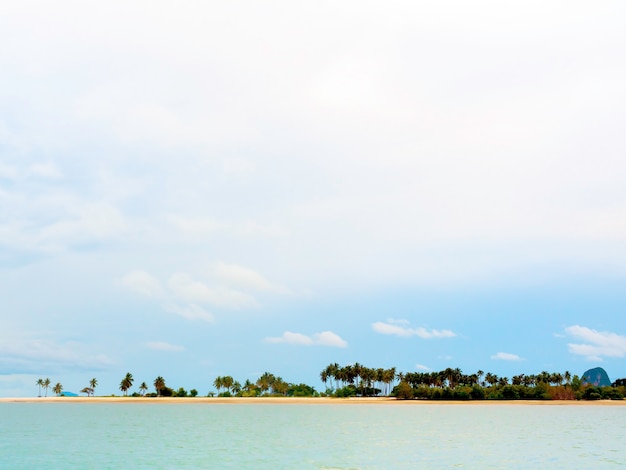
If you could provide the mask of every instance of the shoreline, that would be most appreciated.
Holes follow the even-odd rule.
[[[597,400],[593,401],[575,400],[481,400],[459,401],[427,400],[398,400],[392,397],[373,397],[343,398],[321,397],[231,397],[227,398],[219,397],[110,397],[10,397],[0,398],[0,403],[89,403],[93,404],[110,403],[130,404],[134,403],[169,404],[204,404],[211,405],[256,404],[269,405],[273,404],[288,405],[373,405],[419,406],[430,405],[453,406],[479,406],[483,405],[492,406],[512,405],[527,406],[626,406],[626,400]]]

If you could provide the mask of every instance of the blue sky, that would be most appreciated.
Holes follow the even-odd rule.
[[[119,382],[129,370],[139,383],[163,375],[168,385],[208,392],[216,375],[231,375],[242,382],[269,371],[291,382],[305,382],[322,389],[318,373],[331,362],[414,371],[459,367],[469,373],[480,369],[503,375],[567,370],[580,375],[589,367],[604,366],[612,379],[626,375],[626,184],[623,127],[626,117],[625,5],[621,2],[437,2],[146,2],[26,1],[0,5],[0,396],[33,396],[37,378],[46,377],[75,392],[97,377],[99,394],[119,393]]]

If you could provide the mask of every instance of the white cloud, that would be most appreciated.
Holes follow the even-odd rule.
[[[521,357],[515,354],[503,352],[499,352],[491,356],[491,359],[495,360],[514,361],[519,361],[523,360]]]
[[[123,285],[135,292],[148,297],[159,297],[162,293],[162,289],[158,280],[145,271],[139,270],[135,270],[126,274],[121,281]]]
[[[619,335],[611,332],[603,332],[578,325],[575,325],[565,328],[565,332],[570,336],[578,340],[583,341],[583,343],[569,343],[568,346],[570,353],[578,355],[585,356],[588,360],[599,361],[607,357],[622,357],[626,356],[626,336]]]
[[[150,349],[159,351],[174,352],[179,352],[185,349],[183,346],[171,344],[166,342],[149,342],[145,345]]]
[[[309,346],[315,346],[313,345],[343,348],[347,347],[347,342],[338,335],[331,331],[326,331],[309,336],[299,333],[294,333],[286,330],[281,337],[268,337],[264,340],[269,343],[282,343]]]
[[[439,338],[449,338],[457,336],[452,330],[441,330],[433,329],[429,330],[422,327],[416,328],[410,328],[406,326],[401,326],[398,324],[379,322],[372,323],[372,329],[376,332],[381,334],[392,335],[403,337],[417,336],[424,339]]]
[[[234,264],[228,264],[220,262],[215,265],[215,272],[217,280],[227,284],[232,284],[244,288],[260,291],[264,291],[282,294],[289,293],[289,290],[282,286],[272,283],[266,279],[257,272],[249,268]]]
[[[428,367],[424,365],[420,364],[416,364],[416,366],[415,366],[417,370],[425,371],[429,371],[432,370]]]
[[[347,347],[347,342],[338,335],[330,331],[326,331],[314,334],[312,337],[315,344],[325,346],[344,348]]]
[[[237,309],[254,307],[258,307],[258,302],[250,295],[224,285],[219,285],[215,287],[209,287],[205,283],[193,280],[189,274],[179,272],[172,275],[168,281],[168,286],[178,299],[179,298],[189,302],[205,302],[215,306],[232,309]]]
[[[210,323],[214,323],[214,316],[203,308],[195,304],[190,304],[183,306],[178,305],[174,304],[168,304],[164,306],[164,310],[170,313],[173,313],[182,317],[188,320],[199,320],[204,321]]]
[[[33,334],[19,335],[14,332],[11,338],[1,338],[0,345],[0,367],[5,369],[14,368],[24,371],[35,371],[44,369],[48,367],[64,367],[84,369],[99,369],[114,363],[106,354],[93,352],[86,344],[75,341],[62,341],[34,336]]]
[[[162,303],[165,310],[191,320],[199,319],[210,322],[214,321],[214,316],[204,309],[203,305],[235,310],[258,307],[259,303],[250,294],[230,286],[232,285],[258,291],[284,294],[290,292],[286,288],[269,282],[256,272],[248,268],[233,264],[217,263],[211,268],[212,278],[207,282],[196,280],[188,273],[178,272],[171,275],[167,281],[166,286],[162,287],[158,279],[145,271],[141,270],[132,270],[122,277],[121,284],[127,288],[146,297],[158,300]],[[320,337],[318,341],[327,341],[332,342],[332,338]]]

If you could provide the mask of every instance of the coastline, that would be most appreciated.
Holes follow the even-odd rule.
[[[390,397],[363,397],[353,398],[311,397],[231,397],[227,398],[217,397],[110,397],[0,397],[0,403],[89,403],[93,404],[106,403],[119,403],[130,404],[134,403],[171,404],[198,404],[217,405],[240,404],[255,404],[270,405],[275,404],[288,405],[376,405],[417,406],[431,405],[452,406],[497,406],[508,405],[531,406],[626,406],[626,400],[597,400],[593,401],[575,400],[482,400],[460,401],[422,400],[400,400]]]

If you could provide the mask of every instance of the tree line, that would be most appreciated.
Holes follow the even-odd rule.
[[[265,396],[308,397],[325,396],[341,398],[350,397],[392,396],[401,399],[454,400],[513,399],[551,400],[584,399],[623,399],[626,394],[626,379],[618,379],[609,387],[596,387],[568,371],[563,373],[543,371],[537,374],[518,374],[509,378],[480,370],[471,374],[465,374],[458,368],[447,368],[440,371],[418,372],[400,372],[395,368],[371,368],[358,363],[342,366],[332,362],[320,372],[320,379],[326,388],[324,392],[317,392],[314,387],[303,383],[290,383],[269,372],[265,372],[254,382],[247,379],[242,384],[229,375],[217,376],[212,383],[219,397],[254,397]],[[146,382],[142,382],[130,396],[171,397],[194,397],[199,395],[195,388],[188,391],[181,387],[176,390],[168,386],[161,375],[153,381],[154,392],[150,392]],[[125,397],[129,395],[135,382],[132,373],[127,372],[120,382],[119,389]],[[40,397],[43,389],[46,397],[51,384],[50,378],[40,379],[36,382]],[[93,397],[98,380],[93,377],[81,392]],[[58,396],[63,395],[63,386],[58,382],[51,390]],[[206,396],[211,397],[216,396],[215,392],[209,391]]]
[[[464,374],[460,368],[447,368],[441,371],[419,372],[396,372],[396,368],[385,369],[379,368],[369,368],[358,363],[341,367],[336,362],[329,365],[321,371],[320,378],[324,384],[330,384],[324,395],[339,397],[360,396],[392,396],[402,399],[457,400],[503,399],[507,400],[522,399],[530,400],[623,399],[626,394],[626,379],[618,379],[609,387],[596,387],[568,371],[563,373],[543,371],[537,374],[518,374],[510,378],[481,370],[471,374]]]

